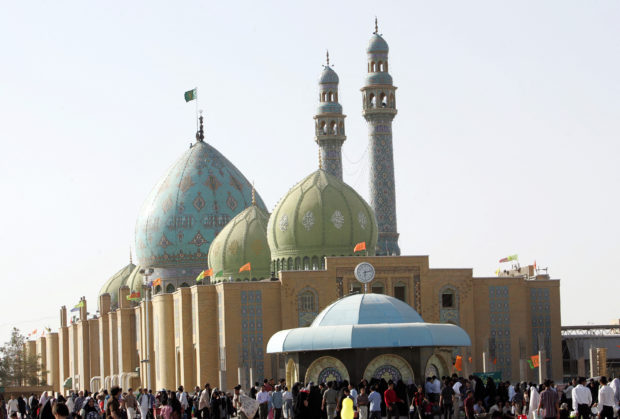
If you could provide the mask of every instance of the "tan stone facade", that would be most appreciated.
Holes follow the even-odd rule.
[[[416,309],[427,322],[450,322],[461,326],[471,336],[472,346],[446,352],[441,358],[447,361],[460,354],[464,360],[462,375],[484,370],[502,370],[503,378],[513,380],[537,380],[537,371],[528,368],[525,360],[538,351],[539,340],[545,347],[549,360],[547,364],[548,376],[560,380],[562,376],[559,281],[541,277],[504,277],[474,278],[471,269],[432,269],[427,256],[395,256],[391,257],[326,257],[325,270],[281,271],[276,280],[257,282],[229,282],[180,288],[173,293],[155,295],[149,305],[143,300],[138,304],[126,300],[129,288],[121,288],[118,309],[111,311],[109,294],[100,296],[98,318],[87,319],[85,302],[78,319],[67,326],[66,310],[61,308],[61,326],[58,332],[37,340],[36,349],[48,369],[47,380],[57,388],[71,376],[73,388],[97,389],[117,384],[123,387],[142,387],[148,384],[147,357],[151,366],[150,384],[153,389],[172,388],[183,385],[189,388],[207,383],[229,389],[240,381],[244,385],[263,378],[282,378],[286,376],[284,356],[267,356],[265,349],[268,340],[277,331],[306,325],[327,305],[350,292],[364,292],[363,287],[353,276],[354,267],[363,260],[374,264],[377,276],[368,286],[367,292],[381,292],[403,300]],[[440,352],[428,351],[428,358]]]

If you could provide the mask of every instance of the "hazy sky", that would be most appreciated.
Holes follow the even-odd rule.
[[[536,262],[561,281],[562,324],[606,323],[620,316],[617,260],[620,253],[620,137],[620,1],[328,1],[168,2],[152,1],[87,1],[3,1],[0,16],[0,175],[1,189],[0,260],[2,288],[0,343],[5,341],[12,324],[27,332],[47,326],[57,329],[59,306],[73,306],[83,294],[95,312],[97,291],[108,278],[127,263],[138,210],[152,187],[188,146],[195,133],[195,106],[184,102],[182,93],[198,85],[199,105],[206,115],[206,138],[254,182],[270,210],[292,185],[317,168],[317,147],[313,140],[313,118],[318,96],[317,81],[327,48],[340,80],[340,100],[346,114],[347,139],[343,148],[344,179],[367,198],[367,127],[361,115],[361,92],[366,69],[365,49],[377,14],[381,31],[390,46],[390,71],[397,87],[398,114],[393,125],[399,233],[402,254],[430,256],[431,267],[453,268],[472,267],[476,276],[493,275],[500,258],[518,252],[522,264]]]

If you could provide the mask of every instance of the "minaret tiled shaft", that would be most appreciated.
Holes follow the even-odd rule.
[[[398,243],[399,235],[397,229],[394,168],[392,137],[392,122],[397,112],[395,104],[395,90],[388,69],[388,46],[384,39],[375,31],[370,41],[367,49],[368,59],[368,72],[365,85],[361,90],[363,95],[363,115],[368,123],[369,131],[370,185],[370,203],[375,212],[378,224],[378,238],[376,250],[376,255],[400,255],[400,249]]]
[[[319,104],[317,108],[317,112],[314,117],[315,121],[315,139],[320,149],[322,165],[324,170],[342,180],[342,160],[341,147],[346,138],[344,124],[344,119],[346,116],[342,114],[342,107],[338,102],[338,87],[339,79],[336,73],[329,65],[329,55],[327,55],[327,62],[321,75],[319,81]]]

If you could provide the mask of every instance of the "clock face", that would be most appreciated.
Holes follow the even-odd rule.
[[[354,273],[357,280],[363,283],[367,283],[373,280],[375,275],[375,271],[374,266],[367,262],[362,262],[355,267]]]

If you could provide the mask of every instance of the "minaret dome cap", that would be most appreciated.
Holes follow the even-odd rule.
[[[388,45],[381,35],[374,33],[369,41],[367,49],[367,53],[388,53],[389,49]]]
[[[321,74],[319,80],[319,84],[338,84],[339,82],[339,78],[335,71],[330,67],[328,66],[324,66],[324,69]]]

